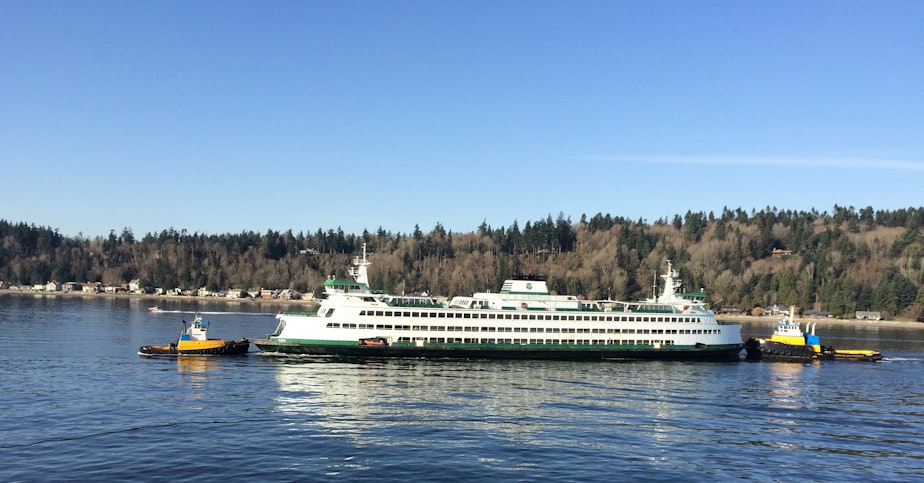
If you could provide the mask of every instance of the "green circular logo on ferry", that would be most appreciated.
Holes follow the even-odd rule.
[[[532,285],[531,283],[527,283],[526,286],[527,289],[530,290],[534,287]]]

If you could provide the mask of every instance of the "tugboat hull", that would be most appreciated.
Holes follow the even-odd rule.
[[[746,360],[751,361],[774,361],[805,362],[815,360],[834,360],[834,353],[828,348],[822,348],[822,353],[817,353],[809,346],[800,346],[750,338],[745,342]]]
[[[187,355],[239,355],[247,353],[251,342],[247,339],[239,339],[232,341],[222,341],[218,344],[207,347],[178,348],[176,344],[153,346],[143,346],[139,348],[138,354],[143,356],[164,355],[168,356]]]

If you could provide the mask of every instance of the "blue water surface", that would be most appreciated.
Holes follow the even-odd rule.
[[[725,480],[776,481],[913,481],[924,476],[924,332],[918,327],[839,328],[819,333],[827,345],[881,350],[887,358],[881,363],[833,362],[810,363],[552,362],[547,361],[353,360],[268,356],[255,351],[240,357],[149,358],[136,355],[139,345],[169,343],[197,310],[212,322],[210,337],[259,338],[274,330],[276,305],[171,303],[166,313],[148,314],[149,301],[131,298],[43,296],[0,294],[0,481],[126,480],[163,481],[399,481],[532,481]],[[744,333],[765,331],[765,327],[745,327]]]

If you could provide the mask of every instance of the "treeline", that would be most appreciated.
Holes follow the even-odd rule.
[[[452,233],[439,224],[426,233],[416,226],[412,234],[394,233],[381,229],[348,235],[342,229],[310,232],[274,231],[211,235],[169,229],[137,239],[129,227],[97,238],[65,237],[52,228],[0,221],[0,279],[7,285],[31,285],[55,281],[98,282],[117,286],[138,278],[148,287],[225,289],[276,288],[319,293],[327,276],[345,277],[352,258],[360,254],[364,243],[371,254],[370,282],[373,288],[394,293],[428,292],[449,295],[498,290],[503,280],[518,273],[545,276],[551,290],[592,298],[634,299],[650,295],[669,258],[680,272],[686,290],[706,290],[714,307],[731,306],[745,310],[777,304],[826,311],[836,317],[852,317],[856,310],[880,311],[884,316],[924,321],[924,268],[924,207],[885,211],[835,206],[831,212],[724,209],[721,214],[692,212],[648,223],[600,213],[574,222],[563,215],[497,228],[484,223],[471,233]]]

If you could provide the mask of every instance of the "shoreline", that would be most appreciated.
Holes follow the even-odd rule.
[[[213,297],[208,297],[173,295],[140,294],[122,293],[95,293],[55,291],[57,292],[23,290],[0,289],[0,295],[10,294],[15,295],[27,295],[49,297],[58,297],[105,298],[133,299],[151,301],[192,302],[201,302],[235,304],[241,303],[248,304],[272,304],[276,305],[293,304],[308,306],[320,305],[318,300],[289,299],[268,299]]]
[[[794,320],[800,324],[809,322],[813,323],[817,323],[821,326],[832,325],[839,325],[863,327],[889,327],[919,329],[924,329],[924,323],[912,321],[886,320],[852,319],[816,318],[811,318],[799,317]],[[778,321],[780,317],[762,316],[728,315],[716,315],[716,320],[720,322],[734,322],[751,325],[756,324],[766,324],[770,327],[775,325]]]
[[[317,299],[310,300],[296,299],[268,299],[209,297],[170,295],[115,293],[95,293],[73,292],[48,292],[25,290],[0,289],[0,296],[7,294],[16,295],[27,295],[47,297],[115,298],[151,301],[156,305],[156,301],[185,302],[198,302],[232,304],[242,304],[296,305],[308,307],[317,307],[321,302]],[[841,325],[875,327],[895,327],[917,329],[924,329],[924,323],[912,321],[820,318],[796,318],[799,323],[811,322],[823,325]],[[722,315],[716,314],[716,320],[720,322],[735,322],[745,324],[766,324],[770,327],[778,321],[778,317],[741,315]]]

